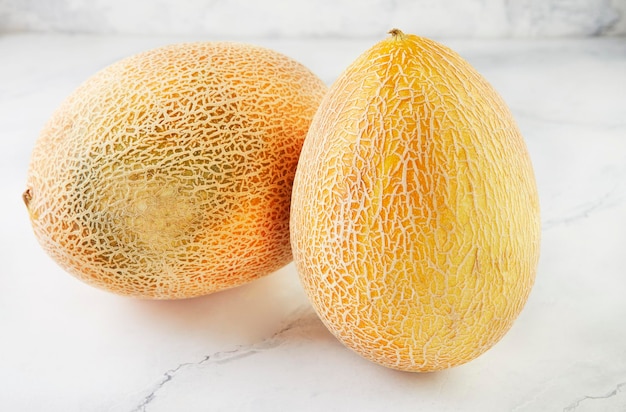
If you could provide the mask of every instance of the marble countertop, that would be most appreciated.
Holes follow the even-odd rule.
[[[410,374],[386,369],[358,357],[335,340],[313,313],[300,286],[293,264],[267,277],[244,286],[205,297],[181,301],[143,301],[115,296],[89,287],[65,273],[38,247],[21,200],[30,152],[41,128],[54,109],[77,85],[100,68],[130,54],[161,45],[200,38],[10,34],[0,34],[0,181],[2,196],[0,212],[0,410],[11,411],[354,411],[626,411],[626,96],[626,38],[574,40],[519,40],[445,41],[478,68],[508,102],[526,138],[536,172],[542,205],[542,251],[536,283],[527,305],[509,333],[492,349],[467,365],[431,374]],[[298,59],[330,84],[348,63],[377,40],[266,40],[244,39],[285,53]]]

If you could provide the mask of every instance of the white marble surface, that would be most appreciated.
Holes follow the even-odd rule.
[[[0,0],[0,31],[57,31],[79,33],[178,35],[281,37],[375,37],[392,27],[400,27],[407,32],[417,32],[428,37],[524,37],[622,35],[626,34],[626,2],[622,0],[363,0],[299,0],[295,1],[277,0],[254,1],[250,0],[29,0]]]
[[[116,59],[145,49],[193,38],[167,37],[1,35],[0,40],[0,326],[0,411],[124,411],[405,411],[626,411],[626,124],[626,40],[617,38],[539,41],[464,41],[446,42],[473,63],[504,95],[525,134],[536,170],[543,211],[542,253],[536,284],[525,309],[509,333],[490,351],[466,365],[432,374],[411,374],[389,370],[363,360],[340,345],[315,317],[301,290],[293,265],[240,288],[186,301],[140,301],[116,296],[91,288],[66,274],[42,252],[33,235],[21,200],[29,154],[40,129],[55,107],[84,79]],[[371,45],[369,41],[330,40],[252,41],[294,56],[330,83],[353,58]]]

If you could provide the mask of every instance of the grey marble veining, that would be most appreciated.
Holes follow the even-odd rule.
[[[515,412],[557,411],[574,412],[619,411],[626,410],[626,253],[626,81],[626,42],[621,38],[596,38],[580,40],[452,40],[445,43],[463,55],[494,85],[511,108],[528,143],[540,193],[543,223],[541,257],[536,282],[526,307],[508,334],[488,352],[464,366],[431,374],[410,374],[389,370],[365,361],[341,345],[317,319],[305,297],[293,265],[247,285],[202,298],[171,302],[138,301],[119,297],[92,288],[72,278],[47,257],[36,242],[21,200],[29,155],[41,127],[63,99],[95,71],[127,55],[180,40],[199,40],[203,35],[146,37],[126,36],[7,34],[0,36],[0,193],[4,194],[0,206],[0,409],[9,411],[132,412],[231,410],[237,411],[408,410]],[[256,39],[250,40],[292,56],[331,83],[350,61],[372,44],[371,40],[325,39]]]
[[[357,2],[350,0],[288,1],[276,0],[259,2],[246,0],[201,0],[159,1],[95,0],[91,1],[71,0],[0,0],[0,31],[68,32],[118,34],[133,34],[198,35],[233,38],[250,37],[377,37],[394,27],[426,36],[444,38],[588,36],[626,34],[626,3],[622,0],[414,0],[369,0]]]

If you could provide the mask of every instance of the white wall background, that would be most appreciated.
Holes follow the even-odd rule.
[[[319,0],[315,1],[285,0],[91,0],[0,0],[0,32],[29,31],[50,32],[188,35],[205,35],[209,37],[294,37],[378,37],[394,26],[409,32],[434,37],[454,38],[465,37],[530,37],[626,35],[626,0]]]

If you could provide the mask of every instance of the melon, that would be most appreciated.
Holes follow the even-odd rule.
[[[117,294],[141,298],[170,299],[194,297],[233,287],[271,273],[292,260],[289,238],[289,212],[292,183],[301,147],[313,115],[328,87],[305,66],[273,50],[247,44],[228,42],[198,42],[171,45],[131,56],[106,67],[85,82],[61,104],[41,132],[33,150],[24,197],[36,237],[45,251],[67,271],[89,284]]]
[[[408,371],[432,371],[458,366],[483,354],[504,336],[520,313],[534,283],[540,243],[539,201],[533,170],[525,142],[507,106],[491,85],[459,54],[433,40],[392,30],[391,35],[362,54],[339,76],[318,108],[304,143],[294,181],[291,212],[291,241],[296,267],[309,300],[326,326],[342,343],[365,358],[386,367]]]

